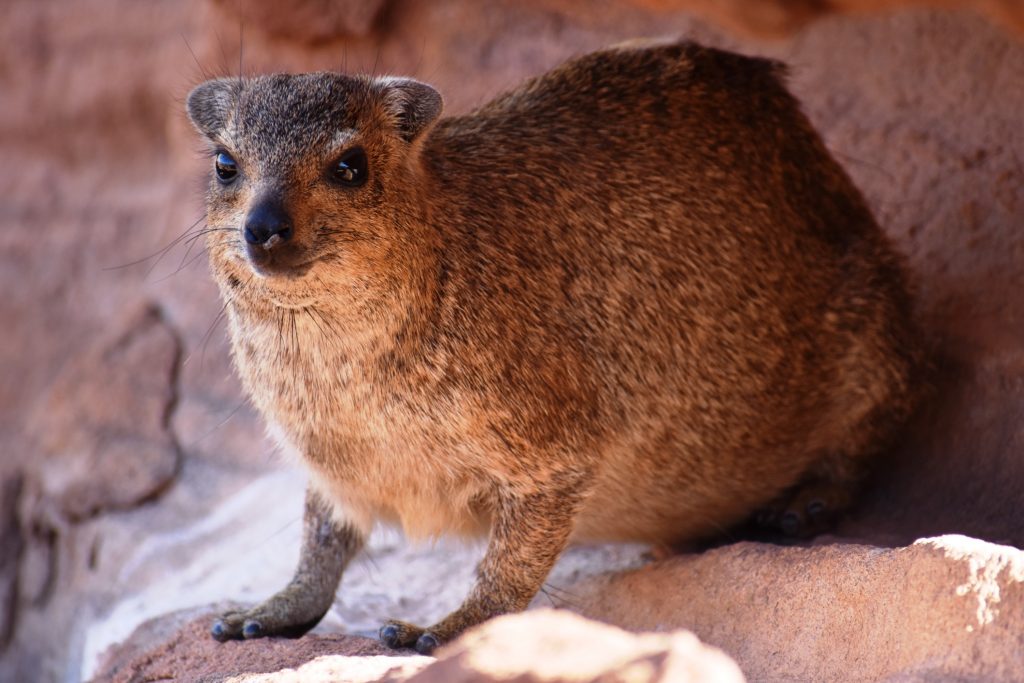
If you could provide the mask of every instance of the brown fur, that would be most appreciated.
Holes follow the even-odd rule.
[[[524,608],[569,540],[637,540],[669,543],[706,536],[743,519],[806,479],[835,492],[834,506],[844,505],[868,458],[884,449],[913,406],[912,374],[918,349],[901,264],[861,198],[782,84],[778,64],[683,43],[612,48],[570,62],[465,116],[435,120],[441,103],[430,87],[408,80],[359,78],[327,73],[209,82],[190,95],[189,112],[198,129],[237,160],[241,176],[230,186],[210,185],[210,262],[227,304],[234,358],[246,389],[285,447],[297,449],[313,474],[313,489],[335,505],[338,533],[361,538],[375,522],[399,524],[410,536],[491,534],[478,585],[460,610],[428,631],[396,622],[384,639],[426,650],[489,616]],[[296,228],[269,276],[253,270],[239,230],[252,206],[271,196],[281,199]],[[363,188],[336,187],[323,178],[342,150],[364,147],[371,175]],[[238,617],[222,634],[239,635]]]

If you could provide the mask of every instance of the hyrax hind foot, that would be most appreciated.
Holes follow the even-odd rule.
[[[852,501],[852,485],[848,482],[840,482],[816,478],[807,481],[786,493],[756,513],[755,519],[759,526],[780,531],[787,536],[797,538],[808,538],[831,529],[837,516],[848,508]]]

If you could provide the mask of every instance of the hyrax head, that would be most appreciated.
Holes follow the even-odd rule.
[[[330,73],[211,80],[196,87],[187,98],[187,112],[194,126],[209,140],[212,172],[208,195],[208,245],[215,274],[222,280],[255,279],[268,286],[292,287],[310,271],[323,270],[337,282],[339,277],[365,286],[365,280],[402,266],[395,261],[409,235],[409,217],[415,215],[415,192],[410,192],[418,167],[419,144],[442,110],[442,98],[433,88],[410,79],[353,77]]]

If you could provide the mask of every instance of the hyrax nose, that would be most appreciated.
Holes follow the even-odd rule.
[[[285,208],[278,201],[265,201],[258,204],[250,210],[245,222],[244,231],[244,237],[247,243],[254,246],[260,245],[267,249],[289,241],[294,234],[293,223]]]

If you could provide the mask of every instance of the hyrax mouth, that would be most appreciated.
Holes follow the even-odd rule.
[[[281,200],[275,197],[269,197],[261,200],[254,205],[247,214],[242,231],[245,244],[245,251],[248,262],[257,275],[272,276],[302,277],[312,266],[313,262],[306,250],[295,238],[296,234],[293,220]]]
[[[274,277],[299,278],[307,274],[312,268],[316,261],[308,256],[303,249],[273,248],[265,250],[260,246],[247,245],[245,250],[247,262],[256,275],[263,277]]]
[[[289,279],[299,279],[305,276],[312,268],[314,262],[308,262],[298,266],[282,268],[278,267],[252,266],[253,270],[258,276]]]

